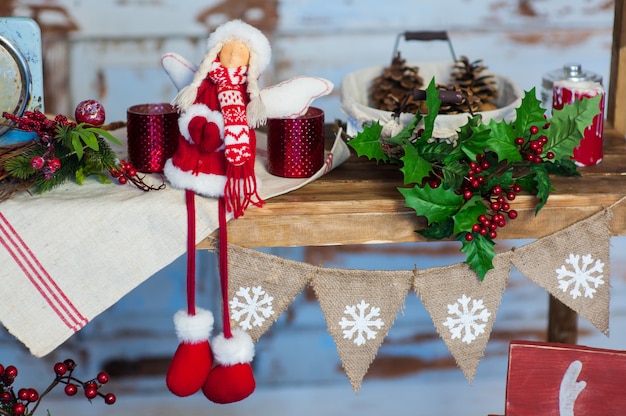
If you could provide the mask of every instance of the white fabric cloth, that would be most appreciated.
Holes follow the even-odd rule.
[[[170,187],[157,191],[143,192],[132,185],[102,184],[90,178],[81,186],[71,182],[43,195],[19,194],[0,204],[0,319],[3,325],[36,356],[44,356],[52,351],[98,315],[152,275],[186,252],[187,222],[184,192]],[[258,150],[256,172],[261,184],[260,196],[266,199],[297,189],[320,177],[345,161],[349,155],[348,147],[338,136],[331,151],[327,152],[326,165],[311,178],[299,179],[280,178],[269,174],[266,168],[266,134],[257,133]],[[199,197],[196,201],[197,243],[218,229],[217,200]],[[150,175],[146,178],[157,185],[161,182],[158,175]],[[125,129],[114,134],[125,143]]]

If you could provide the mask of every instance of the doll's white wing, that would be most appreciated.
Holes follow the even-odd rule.
[[[260,96],[265,108],[267,118],[284,118],[301,116],[305,114],[314,99],[327,95],[331,92],[334,86],[332,82],[322,78],[307,76],[297,76],[275,85],[264,88],[260,91]]]
[[[179,91],[184,87],[190,84],[197,69],[197,66],[176,53],[167,53],[162,56],[161,63],[163,68]]]

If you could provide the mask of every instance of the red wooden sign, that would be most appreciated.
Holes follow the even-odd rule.
[[[510,343],[506,399],[506,416],[571,416],[626,415],[626,351],[607,350],[566,344],[514,341]]]

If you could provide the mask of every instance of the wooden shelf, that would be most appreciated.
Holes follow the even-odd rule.
[[[268,200],[263,208],[249,208],[244,216],[228,223],[229,242],[246,247],[303,246],[412,242],[425,240],[414,230],[425,227],[424,217],[418,217],[414,211],[405,207],[403,198],[396,188],[402,185],[400,172],[393,166],[376,164],[352,153],[350,159],[331,173],[300,189]],[[542,210],[535,216],[536,197],[521,194],[513,203],[520,216],[499,231],[498,239],[540,238],[567,227],[618,201],[626,195],[626,140],[613,129],[605,131],[605,158],[598,166],[580,168],[581,177],[552,177],[552,183],[555,190]],[[626,203],[617,206],[611,227],[614,235],[626,235]],[[208,248],[211,244],[205,240],[197,247]]]

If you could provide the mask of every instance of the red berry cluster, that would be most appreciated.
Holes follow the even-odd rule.
[[[513,184],[509,189],[505,190],[500,186],[496,185],[491,188],[489,197],[490,205],[490,213],[479,215],[476,222],[472,227],[472,231],[465,234],[466,241],[473,241],[475,233],[494,239],[497,237],[497,229],[506,226],[507,219],[515,219],[518,215],[517,211],[511,208],[509,202],[514,200],[517,194],[522,190],[521,186],[517,184]]]
[[[121,185],[128,183],[129,181],[137,187],[145,191],[154,190],[159,190],[165,187],[164,183],[157,187],[152,186],[147,184],[143,181],[143,177],[138,176],[138,173],[135,167],[129,162],[125,160],[121,160],[118,167],[108,170],[112,177],[117,179],[118,183],[123,184]]]
[[[465,200],[468,200],[472,198],[475,190],[479,189],[486,179],[482,173],[491,167],[490,163],[486,159],[486,154],[476,154],[476,161],[471,161],[469,164],[469,171],[461,187],[461,191]]]
[[[78,392],[79,386],[82,386],[85,397],[90,400],[98,396],[103,397],[106,404],[111,405],[115,403],[117,397],[112,393],[104,394],[99,392],[99,388],[109,381],[109,375],[105,372],[100,372],[95,379],[84,382],[74,377],[72,374],[77,365],[72,359],[68,359],[62,362],[57,362],[54,366],[55,378],[48,388],[40,395],[36,389],[32,388],[20,388],[16,394],[13,388],[13,384],[18,372],[17,368],[12,365],[5,367],[0,364],[0,415],[13,416],[32,415],[37,408],[43,397],[51,391],[59,383],[65,384],[65,393],[69,396],[73,396]],[[34,402],[34,406],[29,413],[28,406]]]
[[[544,147],[548,142],[548,137],[542,134],[535,139],[531,138],[539,133],[539,127],[535,125],[530,127],[530,132],[531,136],[527,142],[523,137],[517,137],[514,142],[516,145],[520,147],[520,153],[524,159],[529,162],[538,164],[544,161],[542,155],[544,152]],[[549,159],[553,159],[555,156],[554,152],[549,151],[545,153],[545,158]],[[549,127],[549,123],[543,126],[544,131]]]
[[[33,169],[41,172],[46,180],[50,180],[54,174],[61,168],[61,161],[55,155],[54,137],[58,126],[74,126],[77,124],[69,121],[64,115],[58,115],[53,119],[49,119],[45,114],[38,110],[33,111],[25,111],[23,116],[18,116],[4,112],[3,117],[14,122],[18,129],[29,132],[35,132],[39,137],[42,144],[46,147],[46,151],[40,156],[35,156],[30,160],[30,164]]]
[[[122,159],[119,164],[119,168],[114,168],[110,170],[110,174],[117,179],[120,184],[126,184],[129,180],[133,181],[133,178],[137,176],[137,171],[132,164]]]
[[[43,141],[45,136],[51,138],[55,136],[55,131],[58,125],[65,126],[75,126],[76,123],[69,121],[65,115],[58,115],[52,120],[39,110],[33,111],[24,111],[23,116],[19,116],[7,112],[3,112],[2,115],[5,119],[12,121],[17,129],[28,132],[35,132]]]

